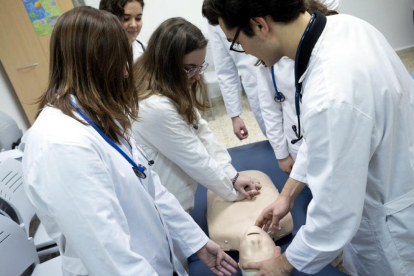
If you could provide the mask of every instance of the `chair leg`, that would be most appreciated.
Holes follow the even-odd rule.
[[[212,104],[212,102],[210,96],[207,98],[209,99],[210,111],[211,115],[213,120],[215,120],[215,115],[214,108]]]

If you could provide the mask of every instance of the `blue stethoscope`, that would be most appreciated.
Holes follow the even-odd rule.
[[[285,101],[285,97],[282,92],[279,92],[277,86],[275,78],[274,67],[273,65],[271,68],[271,72],[273,83],[274,88],[275,90],[275,94],[274,101],[280,103]]]
[[[132,168],[137,177],[141,179],[145,179],[146,177],[145,170],[147,169],[139,163],[138,165],[124,152],[108,137],[102,132],[83,110],[78,107],[74,102],[70,100],[70,104],[74,107],[75,107],[77,111],[85,121],[86,121],[100,134],[103,139],[107,142],[123,156],[132,166]],[[149,159],[147,155],[143,153],[139,147],[137,147],[138,149],[144,156],[147,160],[149,165],[155,164],[154,163],[154,161]]]
[[[295,97],[295,105],[298,122],[298,129],[294,124],[292,127],[293,131],[294,131],[297,138],[292,140],[291,143],[295,144],[303,138],[301,134],[300,111],[300,105],[302,94],[301,96],[302,85],[299,81],[299,67],[298,69],[299,62],[299,58],[303,43],[304,40],[310,29],[313,24],[315,18],[315,14],[313,14],[309,23],[300,41],[296,55],[295,62],[295,90],[296,88]],[[275,78],[274,70],[274,66],[272,66],[271,69],[272,78],[275,91],[275,95],[274,100],[279,103],[285,101],[285,97],[282,92],[279,92],[277,86]]]

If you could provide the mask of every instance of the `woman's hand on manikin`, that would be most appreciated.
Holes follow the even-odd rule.
[[[221,276],[226,275],[230,276],[233,274],[237,273],[236,266],[237,268],[237,263],[219,247],[216,243],[211,240],[209,240],[206,245],[203,246],[197,253],[197,255],[202,262],[215,274]]]
[[[257,179],[249,177],[250,176],[242,175],[240,174],[236,181],[234,185],[234,187],[239,193],[239,195],[236,201],[240,201],[247,198],[247,199],[251,199],[256,196],[260,194],[260,190],[262,187]]]

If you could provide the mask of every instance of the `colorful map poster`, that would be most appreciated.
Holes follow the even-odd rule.
[[[52,32],[57,20],[62,14],[56,0],[22,0],[27,12],[36,32],[38,36],[46,35],[52,33]]]

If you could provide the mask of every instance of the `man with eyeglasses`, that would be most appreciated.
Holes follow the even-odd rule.
[[[238,0],[204,0],[203,13],[212,25],[220,25],[233,48],[255,56],[268,66],[275,64],[285,55],[295,61],[295,103],[298,120],[296,131],[297,139],[305,141],[307,150],[306,159],[297,160],[301,165],[299,171],[295,163],[289,179],[277,200],[263,211],[255,224],[267,230],[277,228],[279,220],[293,207],[294,199],[307,183],[312,192],[313,198],[308,207],[306,224],[300,229],[284,254],[276,254],[271,260],[245,265],[243,269],[259,269],[258,275],[290,275],[294,269],[310,274],[317,273],[343,251],[345,268],[353,275],[413,275],[414,265],[414,153],[414,83],[393,49],[382,35],[368,23],[348,15],[338,15],[328,18],[318,12],[312,14],[306,13],[307,2],[303,0],[264,0],[260,1]],[[305,176],[297,172],[306,171]]]

